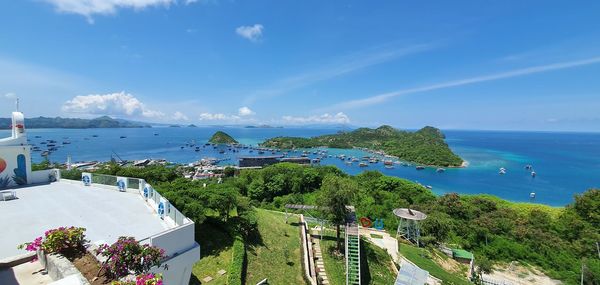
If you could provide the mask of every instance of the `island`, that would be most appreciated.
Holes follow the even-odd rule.
[[[213,135],[209,140],[208,142],[214,144],[237,144],[238,142],[232,137],[226,133],[222,131],[218,131],[213,134]]]
[[[386,124],[375,129],[367,128],[359,128],[355,130],[347,132],[338,132],[337,134],[325,135],[310,138],[294,137],[277,137],[269,139],[260,145],[264,147],[284,149],[324,147],[339,148],[365,148],[374,151],[381,151],[388,155],[396,156],[400,159],[428,166],[459,167],[464,165],[463,159],[453,153],[445,141],[445,135],[438,129],[433,127],[427,126],[415,132],[404,131],[398,130]]]
[[[115,119],[108,116],[104,116],[91,119],[52,117],[47,117],[25,118],[25,124],[27,128],[67,128],[71,129],[84,128],[148,128],[152,126],[146,123],[136,122],[120,119]],[[0,118],[0,129],[9,129],[11,124],[11,118]]]
[[[198,127],[194,124],[190,124],[186,127],[191,128],[196,128]]]

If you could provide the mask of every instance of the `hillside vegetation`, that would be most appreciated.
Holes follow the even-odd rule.
[[[460,166],[463,161],[460,157],[453,153],[444,140],[446,138],[439,129],[432,127],[425,127],[415,132],[411,132],[398,130],[390,126],[385,125],[375,129],[365,128],[360,128],[350,132],[341,132],[336,134],[319,136],[310,138],[292,137],[276,137],[263,142],[263,146],[283,149],[304,148],[320,147],[321,146],[335,148],[352,148],[356,147],[367,148],[373,150],[382,150],[387,154],[399,157],[401,159],[421,164],[439,166]]]
[[[282,215],[275,217],[255,208],[283,210],[285,204],[318,204],[319,197],[333,185],[352,185],[348,198],[356,209],[357,217],[383,218],[386,231],[395,232],[398,223],[392,212],[393,208],[408,207],[422,211],[428,215],[421,225],[421,243],[428,247],[446,244],[474,252],[475,262],[483,266],[491,262],[504,264],[516,261],[539,268],[546,274],[567,284],[579,284],[583,262],[585,284],[600,284],[600,261],[595,243],[600,240],[600,189],[591,189],[575,196],[573,202],[562,208],[553,208],[534,204],[512,203],[495,197],[480,195],[472,196],[453,193],[436,196],[428,189],[408,180],[384,175],[375,171],[367,171],[353,177],[332,166],[310,167],[287,163],[280,163],[257,170],[242,170],[237,177],[225,177],[221,184],[214,180],[193,181],[181,178],[181,167],[152,166],[144,168],[123,167],[110,163],[95,172],[107,174],[142,178],[149,182],[178,209],[195,221],[199,230],[205,229],[204,224],[216,218],[235,233],[244,236],[248,246],[247,281],[253,282],[273,274],[267,267],[275,265],[270,260],[279,260],[284,269],[286,279],[295,282],[298,263],[297,254],[293,247],[283,246],[284,242],[296,243],[298,230],[285,228]],[[81,172],[77,169],[60,173],[62,178],[81,180]],[[221,246],[220,242],[211,247]]]
[[[218,131],[213,134],[213,135],[209,140],[208,142],[210,143],[217,144],[233,144],[238,143],[235,139],[226,133],[221,131]]]

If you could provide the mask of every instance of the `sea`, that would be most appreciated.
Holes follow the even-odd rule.
[[[432,168],[418,170],[413,166],[403,166],[396,163],[392,169],[384,167],[383,163],[370,164],[366,167],[359,167],[357,162],[349,165],[335,156],[342,154],[359,158],[370,154],[358,149],[326,149],[331,156],[321,159],[321,165],[334,165],[352,175],[369,170],[376,170],[388,175],[400,177],[426,185],[436,194],[455,192],[461,194],[491,194],[510,201],[539,203],[555,206],[564,206],[574,201],[574,196],[591,188],[600,188],[600,133],[493,131],[477,131],[445,130],[446,140],[452,150],[468,162],[468,166],[464,168],[448,168],[441,173]],[[53,162],[65,163],[69,155],[73,161],[107,161],[111,159],[136,160],[148,158],[163,159],[177,163],[191,163],[207,157],[216,158],[224,165],[236,165],[240,156],[258,155],[256,151],[250,153],[248,149],[234,152],[223,146],[224,154],[210,146],[203,146],[215,131],[222,129],[243,144],[255,145],[269,138],[279,136],[295,136],[308,137],[336,133],[340,129],[316,128],[254,128],[232,127],[155,127],[149,128],[79,129],[27,129],[30,144],[46,148],[41,142],[55,139],[60,147],[48,157]],[[32,152],[32,160],[37,163],[44,159],[39,152]],[[202,148],[197,152],[191,147],[185,147],[185,143],[194,143]],[[537,176],[533,177],[525,165],[531,165]],[[2,129],[0,137],[8,137],[10,132]],[[499,174],[499,168],[506,168],[506,174]],[[531,193],[536,193],[533,199]]]

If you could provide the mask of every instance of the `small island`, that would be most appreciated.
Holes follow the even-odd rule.
[[[430,166],[457,167],[463,166],[463,159],[453,153],[445,141],[445,135],[438,129],[433,127],[427,126],[415,132],[411,132],[398,130],[390,126],[384,125],[375,129],[367,128],[361,128],[348,132],[340,132],[336,134],[318,136],[310,138],[294,137],[276,137],[267,140],[260,145],[265,147],[285,149],[322,147],[341,148],[364,148],[375,151],[383,151],[385,154],[395,156],[403,160]]]
[[[238,142],[232,137],[226,133],[221,131],[217,131],[209,140],[208,142],[214,144],[237,144]]]

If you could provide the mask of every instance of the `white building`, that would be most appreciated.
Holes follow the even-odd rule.
[[[62,226],[74,226],[86,228],[86,236],[92,244],[113,243],[121,236],[133,236],[138,241],[164,249],[167,257],[163,260],[161,268],[153,268],[153,272],[163,274],[164,283],[170,285],[189,284],[193,266],[200,258],[200,246],[195,240],[195,223],[187,218],[142,179],[91,174],[85,172],[82,179],[77,181],[61,179],[58,170],[31,171],[30,147],[27,143],[23,114],[15,111],[12,116],[12,133],[10,138],[0,139],[0,179],[5,182],[0,187],[0,193],[16,194],[16,199],[0,199],[0,227],[3,231],[0,235],[0,284],[4,284],[3,276],[19,275],[15,272],[3,273],[14,269],[14,261],[28,252],[17,249],[17,245],[31,241],[37,237],[43,235],[44,231]],[[65,280],[50,280],[62,284],[81,284]],[[27,284],[31,281],[16,282],[16,284]]]

